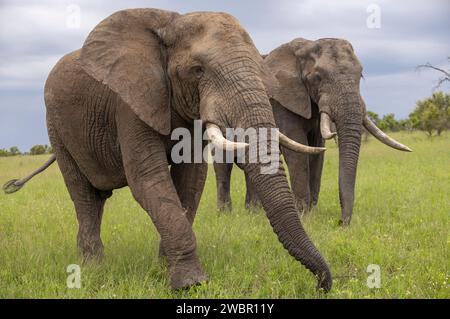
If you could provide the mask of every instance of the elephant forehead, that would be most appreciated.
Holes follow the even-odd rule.
[[[192,22],[196,22],[200,24],[209,24],[226,23],[230,24],[239,25],[239,23],[237,19],[231,15],[223,12],[191,12],[193,13],[188,13],[182,16],[183,20]]]
[[[215,30],[220,30],[224,28],[224,26],[238,28],[240,27],[239,22],[235,18],[230,15],[224,13],[206,12],[196,12],[192,13],[188,13],[181,16],[177,19],[174,26],[176,30],[181,33],[192,32],[208,31],[208,33],[212,32]]]
[[[340,39],[330,39],[326,41],[320,40],[316,43],[322,48],[323,54],[325,57],[337,59],[356,59],[353,49],[351,45],[348,41]]]
[[[227,43],[231,42],[242,41],[248,44],[253,44],[249,35],[235,18],[229,14],[218,12],[197,12],[186,14],[177,19],[175,30],[181,35],[190,35],[201,39],[218,43],[222,42]]]

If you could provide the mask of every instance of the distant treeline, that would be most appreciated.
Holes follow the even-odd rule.
[[[21,152],[17,146],[13,146],[8,149],[0,149],[0,157],[14,156],[19,155],[32,155],[49,154],[53,153],[53,149],[51,146],[47,145],[33,145],[28,152]]]
[[[442,92],[435,92],[431,97],[418,101],[414,110],[409,114],[408,118],[397,120],[392,112],[381,117],[373,111],[367,111],[368,115],[382,131],[390,131],[392,132],[404,130],[409,131],[417,130],[424,131],[428,136],[439,135],[444,131],[450,129],[450,95]]]
[[[376,113],[371,111],[367,111],[368,115],[377,126],[384,131],[389,131],[394,132],[403,130],[410,131],[418,130],[423,131],[429,136],[439,135],[444,131],[450,129],[450,95],[442,92],[435,92],[431,97],[418,101],[413,112],[409,114],[408,118],[397,120],[392,112],[381,117]],[[0,157],[20,155],[36,155],[53,153],[52,147],[47,145],[34,145],[29,151],[22,153],[17,146],[10,147],[9,150],[5,149],[0,149]]]

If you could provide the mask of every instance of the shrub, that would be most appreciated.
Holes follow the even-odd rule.
[[[431,137],[435,132],[438,136],[446,129],[450,128],[450,95],[442,92],[436,92],[429,98],[418,101],[416,107],[409,117],[413,127],[426,132],[427,135]]]

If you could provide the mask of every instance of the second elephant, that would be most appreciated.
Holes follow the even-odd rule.
[[[365,105],[360,93],[360,79],[362,75],[362,67],[350,43],[344,39],[325,38],[314,41],[298,38],[275,49],[264,58],[264,63],[276,80],[276,85],[266,83],[272,105],[275,121],[281,132],[298,142],[312,146],[324,146],[324,139],[330,139],[337,135],[339,143],[339,195],[342,212],[339,224],[348,225],[351,220],[354,202],[355,182],[362,132],[364,128],[382,142],[389,146],[402,151],[411,151],[408,147],[399,143],[385,134],[367,117]],[[291,185],[299,210],[308,211],[318,200],[323,163],[323,154],[315,155],[295,153],[281,146],[282,152],[289,169]],[[219,209],[231,208],[230,189],[230,175],[233,164],[215,164]],[[258,205],[259,201],[253,187],[246,176],[247,185],[246,206]],[[338,132],[332,131],[333,121]]]

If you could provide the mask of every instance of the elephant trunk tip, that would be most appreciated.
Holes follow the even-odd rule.
[[[331,273],[328,268],[327,270],[323,272],[317,276],[318,282],[316,289],[319,291],[323,291],[323,292],[327,293],[331,290],[332,286],[332,277]]]

